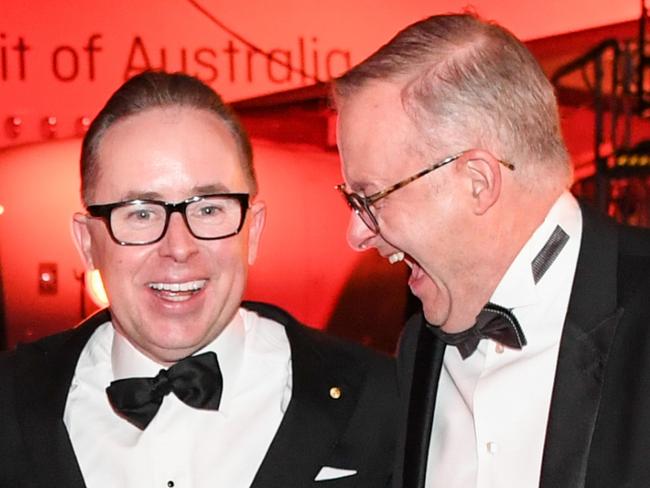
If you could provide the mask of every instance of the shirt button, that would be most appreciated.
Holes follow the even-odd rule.
[[[175,484],[174,482],[170,480],[170,481],[167,482],[167,487],[172,488],[176,485]]]
[[[495,351],[497,354],[501,354],[504,352],[504,348],[503,344],[499,343],[496,343],[495,347]]]
[[[496,454],[498,451],[498,444],[495,442],[491,441],[486,443],[486,448],[489,454]]]

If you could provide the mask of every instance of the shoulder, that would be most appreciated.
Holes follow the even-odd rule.
[[[102,309],[88,317],[78,324],[71,328],[55,334],[47,336],[32,342],[25,343],[21,343],[17,346],[16,350],[9,354],[9,357],[14,357],[19,360],[29,357],[45,356],[54,352],[70,347],[74,347],[78,348],[83,346],[98,327],[104,323],[111,320],[108,309]]]
[[[0,395],[5,392],[5,388],[9,388],[18,383],[25,381],[34,381],[40,375],[56,375],[63,372],[51,366],[55,363],[59,366],[74,367],[77,358],[86,343],[98,326],[111,319],[107,310],[103,310],[90,317],[74,328],[45,337],[29,343],[21,343],[13,350],[0,352]],[[70,360],[65,362],[52,362],[53,358],[61,359],[62,357]]]
[[[307,349],[321,356],[335,356],[341,358],[345,357],[354,362],[380,366],[391,366],[394,359],[385,354],[373,350],[361,345],[329,335],[322,331],[308,326],[300,322],[289,313],[277,306],[260,302],[246,301],[241,304],[246,309],[254,312],[263,317],[270,319],[283,325],[294,353],[296,348]]]
[[[610,217],[603,215],[594,209],[586,205],[582,204],[581,211],[583,222],[583,228],[582,237],[583,241],[583,245],[591,245],[595,243],[604,244],[611,246],[616,246],[616,250],[621,257],[650,257],[650,229],[646,228],[626,225],[618,223]]]
[[[650,229],[646,228],[619,225],[619,239],[621,255],[640,258],[650,258]]]
[[[358,470],[357,483],[366,486],[385,486],[393,466],[394,446],[396,435],[398,403],[397,385],[393,358],[359,345],[327,335],[321,331],[305,326],[285,311],[272,305],[245,301],[244,307],[283,325],[290,343],[293,376],[292,381],[292,400],[285,418],[300,425],[300,432],[308,432],[315,438],[322,437],[324,425],[327,430],[328,442],[333,442],[326,457],[318,460],[318,466],[351,466]],[[315,455],[312,451],[298,454],[307,458]],[[313,441],[315,447],[322,441]]]
[[[391,357],[358,344],[331,336],[321,331],[302,324],[287,312],[276,306],[257,302],[243,302],[243,307],[283,325],[289,342],[293,367],[294,381],[300,384],[319,382],[328,382],[352,386],[355,390],[365,392],[364,395],[378,395],[390,398],[397,395],[397,385],[395,360]]]
[[[16,399],[20,394],[20,390],[28,385],[35,384],[45,377],[58,372],[50,366],[49,359],[51,353],[56,353],[67,341],[71,334],[70,330],[28,343],[20,344],[13,350],[0,352],[0,418],[7,419],[8,409],[13,408]]]
[[[620,300],[622,305],[629,304],[629,300],[637,296],[645,308],[650,309],[647,305],[647,296],[650,290],[650,229],[618,225],[618,275],[617,282]]]
[[[610,218],[585,205],[580,205],[583,219],[583,228],[580,258],[586,259],[584,268],[596,270],[593,274],[614,272],[616,276],[616,283],[620,300],[625,302],[626,298],[642,290],[646,291],[650,285],[650,229],[619,224]]]
[[[275,306],[254,302],[245,302],[242,306],[283,325],[290,343],[294,390],[317,392],[321,391],[328,394],[331,385],[340,385],[345,389],[356,392],[350,398],[355,398],[355,410],[360,415],[380,419],[389,419],[393,417],[397,396],[397,378],[394,358],[354,343],[330,336],[319,330],[303,325],[285,311]],[[367,419],[362,422],[356,421],[354,425],[365,425]]]
[[[65,344],[74,333],[71,329],[42,338],[32,342],[20,343],[12,350],[0,352],[0,386],[6,382],[10,376],[15,375],[19,364],[32,361],[37,361],[39,357],[45,357],[51,351],[55,351]]]

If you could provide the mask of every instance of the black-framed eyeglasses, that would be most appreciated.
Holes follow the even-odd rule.
[[[161,240],[167,231],[171,214],[175,212],[181,213],[188,229],[195,238],[203,240],[223,239],[237,234],[241,231],[249,205],[249,193],[219,193],[192,197],[180,202],[172,203],[155,200],[141,199],[87,206],[89,216],[103,219],[113,240],[120,245],[143,245],[152,244]]]
[[[355,212],[369,229],[376,234],[380,232],[378,220],[371,210],[371,206],[388,195],[419,179],[435,170],[455,161],[469,151],[464,151],[448,157],[428,167],[413,175],[369,196],[363,196],[353,192],[346,192],[344,182],[335,187],[342,195],[351,209]],[[501,160],[497,161],[510,170],[515,170],[514,164]]]

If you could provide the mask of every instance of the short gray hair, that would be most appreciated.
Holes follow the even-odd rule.
[[[462,150],[476,147],[494,152],[497,157],[515,163],[520,176],[536,169],[546,169],[562,176],[568,184],[571,177],[571,166],[561,133],[556,97],[552,86],[529,50],[509,31],[495,23],[484,21],[474,14],[464,13],[432,16],[409,26],[368,58],[336,80],[334,86],[335,103],[340,104],[373,81],[395,82],[402,85],[402,103],[406,112],[426,135],[426,141],[441,150]]]

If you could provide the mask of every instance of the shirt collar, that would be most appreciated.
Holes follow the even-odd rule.
[[[564,191],[553,205],[542,223],[536,230],[517,255],[505,273],[491,297],[490,301],[510,309],[532,304],[537,302],[540,287],[551,281],[547,275],[554,275],[554,268],[552,264],[536,286],[533,277],[531,263],[546,243],[557,226],[561,227],[569,236],[569,241],[579,238],[581,226],[581,215],[578,203],[569,191]]]
[[[210,352],[216,352],[223,378],[223,390],[219,412],[227,414],[231,399],[234,395],[238,377],[241,371],[245,346],[245,337],[246,331],[243,316],[243,309],[239,309],[231,321],[213,341],[200,350],[196,351],[193,355]],[[111,350],[111,363],[114,380],[135,377],[154,377],[164,367],[143,354],[132,345],[126,338],[113,328],[114,331]]]

